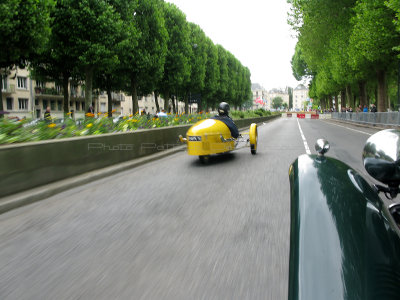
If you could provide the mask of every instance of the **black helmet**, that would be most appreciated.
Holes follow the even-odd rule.
[[[221,102],[219,105],[218,110],[219,115],[222,116],[226,116],[224,115],[228,116],[229,110],[229,104],[225,102]]]

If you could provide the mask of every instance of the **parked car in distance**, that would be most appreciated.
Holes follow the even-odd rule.
[[[297,158],[289,169],[291,196],[291,217],[289,283],[289,299],[325,299],[400,299],[400,203],[396,202],[396,198],[399,193],[400,175],[400,131],[391,129],[381,131],[371,136],[367,141],[363,151],[363,160],[366,171],[384,185],[370,185],[360,174],[344,163],[336,159],[325,156],[330,144],[324,140],[318,140],[316,145],[317,155],[303,155]]]

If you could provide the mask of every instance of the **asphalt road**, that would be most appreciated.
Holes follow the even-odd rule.
[[[213,157],[208,165],[201,165],[197,159],[182,152],[122,173],[68,191],[39,202],[0,215],[0,299],[237,299],[287,299],[290,211],[288,169],[296,157],[306,152],[299,125],[312,154],[316,139],[322,137],[329,140],[331,149],[328,155],[341,159],[357,170],[362,171],[361,152],[366,139],[377,130],[315,120],[279,119],[259,127],[258,155],[252,156],[249,148],[244,148],[227,155]]]

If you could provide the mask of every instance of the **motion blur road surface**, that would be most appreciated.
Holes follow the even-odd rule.
[[[0,215],[0,299],[235,299],[287,299],[290,217],[290,201],[288,169],[296,157],[306,152],[299,125],[313,154],[316,138],[326,138],[332,147],[327,156],[339,158],[364,174],[361,159],[362,147],[369,136],[377,130],[318,120],[303,120],[281,118],[259,127],[258,155],[252,156],[249,148],[244,148],[227,155],[213,157],[208,165],[201,165],[197,158],[181,152],[168,157],[68,191],[39,202]]]

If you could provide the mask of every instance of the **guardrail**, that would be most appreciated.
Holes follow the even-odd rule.
[[[337,112],[332,114],[332,118],[335,119],[358,123],[362,124],[377,125],[396,126],[400,126],[400,112],[375,112],[377,113],[369,112],[350,113],[348,112]]]

